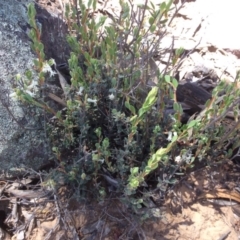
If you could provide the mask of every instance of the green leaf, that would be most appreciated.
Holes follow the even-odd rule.
[[[88,3],[87,7],[88,5],[88,8],[90,8],[92,4],[92,0],[89,0]]]
[[[136,115],[136,111],[134,107],[135,106],[133,106],[127,101],[125,101],[125,107],[130,110],[132,114]]]
[[[28,80],[32,80],[32,71],[28,70],[25,72],[25,76],[26,76]]]
[[[139,182],[138,179],[134,178],[135,179],[131,179],[131,182],[130,180],[129,184],[131,187],[131,188],[135,189],[139,186]]]
[[[151,1],[150,4],[153,10],[155,10],[155,3],[154,5]]]
[[[44,72],[40,72],[39,75],[39,79],[44,79],[45,75],[45,73]]]
[[[102,144],[105,149],[107,149],[109,146],[109,140],[110,139],[106,138],[103,140],[103,144]]]
[[[36,38],[37,40],[37,35],[35,30],[33,29],[31,29],[28,35],[31,39],[31,40],[35,41]]]
[[[152,170],[151,166],[159,162],[159,159],[156,154],[152,154],[154,155],[148,160],[147,164],[148,168],[149,166]]]
[[[81,174],[81,179],[85,180],[84,179],[86,178],[86,174],[84,173]]]
[[[165,75],[164,78],[164,79],[167,83],[171,83],[171,77],[169,75]]]
[[[182,47],[181,47],[177,49],[176,48],[175,55],[179,56],[184,52],[184,48]]]
[[[165,19],[161,21],[160,20],[160,24],[165,24],[168,20],[169,19]]]
[[[155,20],[155,18],[154,17],[150,17],[149,20],[149,24],[152,25],[154,24]]]
[[[156,29],[156,25],[154,23],[150,28],[150,32],[153,33]]]
[[[152,170],[152,171],[156,169],[158,166],[158,162],[154,163],[150,164],[152,165],[148,165]]]
[[[93,0],[93,10],[95,11],[96,10],[97,0]]]
[[[56,113],[56,117],[59,119],[61,119],[61,111],[59,111]]]
[[[101,16],[99,21],[96,25],[96,29],[99,29],[99,27],[103,26],[107,18],[107,16]]]
[[[165,9],[166,7],[166,11],[170,11],[169,10],[173,2],[173,0],[170,0],[166,5]]]
[[[155,153],[157,157],[161,157],[169,152],[169,148],[170,148],[172,144],[169,144],[167,148],[161,148],[158,150],[157,151],[156,153]]]
[[[167,6],[165,2],[164,2],[160,4],[160,8],[162,12],[165,11],[166,7]]]
[[[45,60],[43,59],[45,59],[45,55],[43,51],[41,51],[40,54],[41,59]],[[43,64],[43,63],[42,62],[42,64]]]
[[[177,113],[179,110],[179,106],[180,104],[176,102],[175,103],[174,101],[173,108]]]
[[[139,167],[135,167],[130,169],[131,175],[137,175],[139,172]]]
[[[150,92],[149,92],[147,97],[144,103],[143,102],[143,106],[139,109],[139,114],[138,112],[139,117],[140,117],[150,109],[155,103],[157,99],[156,97],[158,92],[158,87],[153,87]]]
[[[147,166],[146,166],[144,170],[144,171],[148,176],[149,172],[150,174],[153,169],[151,167]]]
[[[200,120],[191,120],[187,125],[187,129],[194,127],[199,121]]]
[[[101,135],[101,127],[99,127],[95,129],[95,132],[99,139]]]
[[[36,15],[36,11],[33,3],[30,3],[28,6],[28,14],[29,18],[34,19]]]
[[[136,120],[137,119],[137,115],[134,115],[134,116],[130,118],[130,122],[132,122]]]
[[[178,85],[178,81],[174,78],[172,78],[172,83],[175,89],[176,89]]]
[[[24,93],[23,97],[25,98],[23,99],[29,103],[33,102],[33,99],[31,95],[27,93]]]
[[[172,143],[176,142],[178,138],[177,134],[176,134],[172,137],[171,141]]]

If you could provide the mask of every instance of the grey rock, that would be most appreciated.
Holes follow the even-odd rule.
[[[15,87],[17,87],[15,79],[16,74],[23,74],[28,69],[32,69],[33,65],[33,59],[36,57],[31,50],[31,42],[27,34],[28,29],[27,4],[31,2],[30,0],[21,1],[10,0],[6,1],[0,1],[0,82],[0,145],[0,173],[7,172],[10,174],[10,169],[18,170],[24,166],[30,168],[36,169],[49,158],[48,143],[42,124],[43,120],[41,109],[26,105],[19,102],[15,99],[11,97]],[[35,79],[32,81],[37,81],[35,73]]]

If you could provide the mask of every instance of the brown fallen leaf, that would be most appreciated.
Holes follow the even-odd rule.
[[[226,199],[233,200],[239,203],[240,203],[240,193],[239,193],[236,191],[232,191],[224,189],[219,189],[211,191],[210,191],[206,193],[201,194],[198,198],[199,199],[205,199],[203,198],[210,199],[216,199],[221,198]]]
[[[41,198],[48,196],[51,192],[52,191],[37,190],[39,191],[27,190],[22,190],[12,189],[8,189],[5,191],[9,193],[15,197],[24,199]]]

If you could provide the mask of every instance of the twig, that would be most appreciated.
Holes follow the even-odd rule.
[[[189,51],[188,52],[188,53],[183,55],[181,58],[181,59],[177,65],[172,69],[173,72],[174,70],[173,75],[175,71],[175,74],[181,66],[183,62],[184,59],[186,58],[195,51],[201,42],[202,38],[200,38],[199,42],[193,47],[194,48]]]
[[[176,10],[169,22],[168,25],[169,27],[171,23],[176,16],[180,10],[184,5],[186,1],[184,0],[182,2],[182,3],[179,8],[176,8]]]

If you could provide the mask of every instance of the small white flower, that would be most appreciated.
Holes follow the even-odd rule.
[[[16,80],[19,80],[17,81],[21,80],[21,75],[19,74],[16,75]]]
[[[110,100],[114,100],[115,97],[114,94],[111,94],[108,96]]]
[[[33,80],[29,86],[27,86],[26,93],[28,93],[31,97],[35,97],[37,92],[39,91],[38,84],[38,82],[34,80]]]
[[[175,158],[175,162],[178,164],[179,164],[183,161],[182,160],[181,156],[176,156]]]
[[[88,98],[87,101],[87,102],[92,103],[94,103],[96,106],[97,100],[96,99],[92,99]]]
[[[32,97],[34,97],[36,94],[35,93],[28,90],[26,90],[26,93],[30,95]]]
[[[79,89],[79,90],[76,94],[81,96],[83,92],[84,88],[82,85]]]
[[[33,80],[30,85],[27,86],[27,89],[30,90],[37,90],[38,88],[38,82],[35,80]]]
[[[99,162],[103,164],[104,163],[104,159],[98,159]]]
[[[190,164],[192,159],[192,153],[186,152],[188,153],[184,153],[182,156],[182,157],[187,164]]]
[[[10,94],[9,97],[12,98],[17,98],[17,96],[16,92],[14,92]]]
[[[56,73],[57,72],[53,71],[51,67],[48,63],[49,62],[44,62],[42,70],[42,72],[47,73],[49,73],[51,77],[55,75]]]
[[[172,132],[169,132],[168,135],[167,141],[171,141],[172,139]]]
[[[168,139],[168,141],[172,141],[173,136],[176,137],[177,136],[177,132],[169,132],[168,135],[167,141]]]

